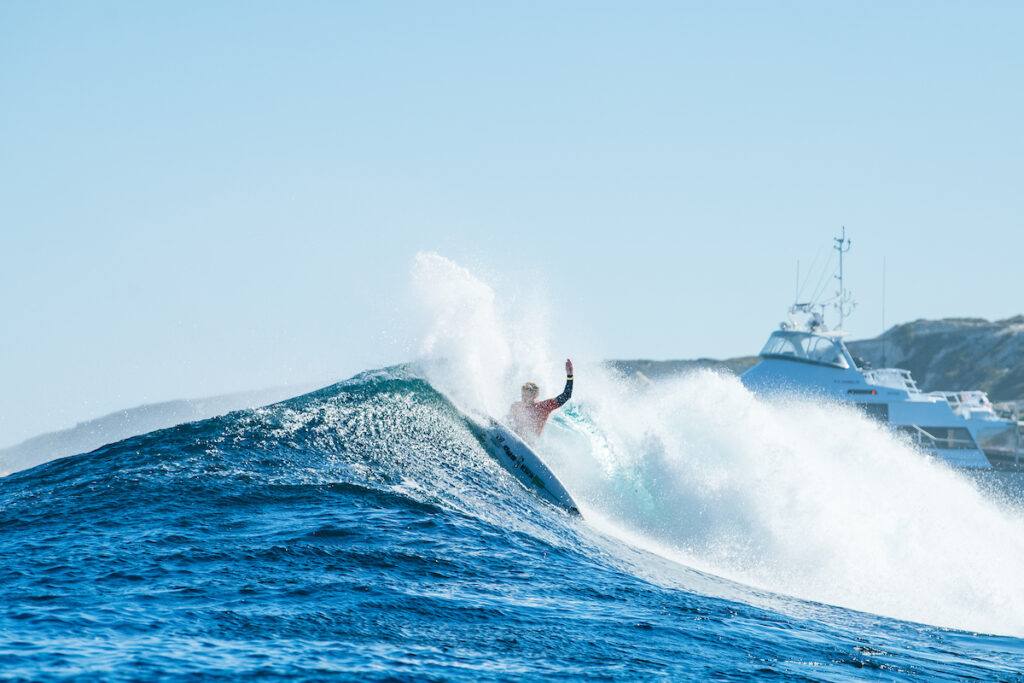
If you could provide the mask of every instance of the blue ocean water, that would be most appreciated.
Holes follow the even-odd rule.
[[[937,572],[971,592],[959,597],[925,570],[912,567],[911,590],[894,577],[895,589],[883,587],[892,564],[914,564],[916,555],[889,549],[885,530],[832,524],[820,540],[804,508],[835,477],[782,470],[755,479],[772,490],[763,500],[786,499],[806,544],[767,531],[742,513],[763,499],[730,508],[728,480],[743,481],[726,448],[713,444],[732,428],[701,427],[695,419],[678,437],[688,450],[687,486],[654,455],[668,438],[647,424],[633,446],[621,432],[595,437],[584,407],[559,414],[545,448],[555,469],[582,505],[583,518],[571,517],[528,492],[479,446],[461,412],[427,380],[405,369],[374,372],[279,404],[147,434],[0,479],[0,672],[2,680],[222,680],[253,676],[268,680],[463,681],[773,680],[1024,680],[1024,644],[1020,605],[1005,597],[1021,593],[1019,563],[995,568],[1017,582],[998,586],[958,559]],[[927,544],[931,534],[912,496],[907,508],[884,511],[908,545]],[[1005,500],[996,513],[964,493],[961,517],[998,518],[1015,534],[1020,512]],[[717,415],[732,388],[704,378],[700,405]],[[572,444],[588,438],[590,479],[573,480]],[[648,456],[599,467],[604,449],[643,449]],[[972,554],[954,529],[941,555]],[[860,571],[870,577],[849,596],[829,583],[851,583]],[[893,617],[904,614],[934,615],[937,626]],[[995,626],[990,634],[964,627],[990,617]],[[733,553],[712,549],[712,539],[725,537]],[[757,434],[759,421],[728,410]],[[991,496],[1013,496],[1013,481]],[[929,611],[935,603],[952,604],[948,611]],[[820,559],[820,571],[799,571]]]

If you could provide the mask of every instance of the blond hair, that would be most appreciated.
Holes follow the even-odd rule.
[[[533,382],[527,382],[523,384],[521,390],[536,395],[539,393],[539,388],[537,384]]]

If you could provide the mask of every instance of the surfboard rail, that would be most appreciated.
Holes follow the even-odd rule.
[[[579,509],[569,493],[553,473],[544,463],[532,448],[507,427],[489,416],[480,415],[471,420],[476,424],[475,435],[490,455],[515,477],[518,481],[543,499],[573,515],[579,515]]]

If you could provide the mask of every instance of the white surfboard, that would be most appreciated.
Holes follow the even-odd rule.
[[[580,514],[575,502],[558,479],[530,447],[510,429],[488,416],[475,415],[473,421],[478,428],[476,435],[488,452],[526,487],[544,499],[574,515]]]

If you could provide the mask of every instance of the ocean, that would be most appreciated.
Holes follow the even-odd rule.
[[[783,680],[787,681],[942,680],[1024,681],[1024,483],[1016,473],[970,476],[926,457],[852,411],[838,406],[762,404],[734,379],[702,372],[649,388],[578,368],[576,397],[553,417],[536,449],[575,498],[583,515],[573,517],[541,500],[492,459],[472,435],[462,400],[441,378],[452,369],[414,365],[372,371],[284,402],[153,432],[0,478],[0,679],[17,681],[230,680],[485,681]]]

